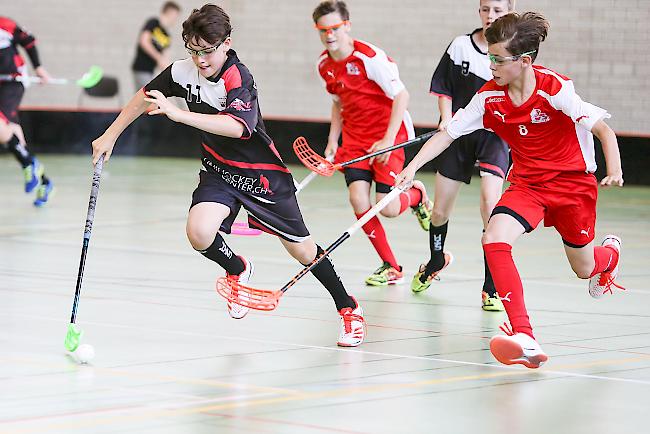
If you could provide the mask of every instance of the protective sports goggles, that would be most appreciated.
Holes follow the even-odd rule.
[[[488,53],[488,56],[491,62],[496,65],[502,65],[510,61],[515,61],[525,55],[530,55],[536,52],[538,50],[533,50],[531,51],[525,52],[517,55],[504,57]]]
[[[224,42],[222,41],[216,45],[198,50],[193,49],[189,47],[186,45],[185,47],[188,53],[193,56],[202,57],[212,53],[216,51],[219,46]]]
[[[334,32],[338,30],[350,22],[347,19],[336,24],[328,26],[320,26],[322,25],[315,24],[315,28],[319,30],[320,33],[325,34],[329,33],[330,32]]]

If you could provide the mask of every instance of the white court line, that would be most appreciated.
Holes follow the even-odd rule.
[[[177,330],[157,329],[148,328],[147,331],[158,332],[165,335],[176,334],[191,336],[205,337],[248,342],[269,344],[325,351],[345,352],[413,360],[419,360],[460,365],[491,368],[505,370],[522,371],[522,367],[447,359],[425,356],[418,356],[370,351],[355,349],[302,344],[263,339],[217,335],[209,333],[201,333]],[[650,380],[639,380],[578,373],[542,369],[540,370],[531,370],[532,373],[555,375],[561,377],[569,377],[645,385],[650,386]],[[132,329],[142,332],[142,327],[112,324],[90,321],[84,321],[88,324],[112,328]],[[20,315],[27,318],[60,323],[62,320],[47,317],[32,315]]]

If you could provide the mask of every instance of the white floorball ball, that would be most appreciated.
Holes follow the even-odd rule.
[[[89,362],[95,357],[95,352],[93,346],[88,344],[82,344],[76,349],[74,353],[80,363],[84,364]]]

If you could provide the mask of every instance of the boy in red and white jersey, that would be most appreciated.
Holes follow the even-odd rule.
[[[315,8],[312,16],[322,42],[326,49],[321,55],[318,62],[318,71],[333,98],[331,124],[325,156],[335,156],[335,163],[344,162],[413,138],[414,130],[407,108],[409,95],[399,76],[397,65],[379,48],[371,44],[353,39],[350,35],[349,11],[343,1],[324,1]],[[349,200],[358,219],[371,207],[371,182],[376,184],[376,201],[382,200],[394,184],[394,175],[402,170],[405,158],[403,148],[346,167],[343,171],[349,192]],[[378,217],[374,217],[362,227],[384,264],[365,280],[368,285],[381,286],[403,282],[403,272],[390,247],[383,227]],[[428,230],[432,205],[421,182],[415,181],[414,186],[383,209],[380,213],[387,217],[396,217],[410,207],[418,219],[423,229]],[[343,138],[339,149],[339,138],[342,132]]]
[[[562,237],[566,255],[573,270],[579,278],[589,279],[589,294],[597,299],[610,290],[618,273],[621,247],[621,239],[608,234],[600,246],[594,247],[594,239],[598,182],[593,174],[596,169],[593,133],[601,140],[607,168],[607,176],[599,183],[603,186],[623,186],[623,178],[616,135],[604,121],[609,115],[606,110],[584,101],[576,94],[571,80],[549,69],[533,64],[541,43],[547,36],[548,22],[540,14],[528,12],[521,15],[512,13],[498,19],[486,31],[493,79],[484,85],[465,108],[456,113],[445,132],[438,133],[428,141],[410,164],[398,177],[398,184],[408,183],[422,165],[442,152],[454,139],[482,128],[491,129],[510,145],[513,165],[508,177],[511,184],[493,210],[483,241],[484,251],[499,295],[507,312],[511,327],[502,328],[508,336],[494,336],[490,343],[492,354],[501,362],[507,364],[517,363],[536,369],[548,358],[534,338],[523,298],[523,286],[511,254],[513,243],[524,233],[532,231],[543,218],[545,226],[554,226]]]

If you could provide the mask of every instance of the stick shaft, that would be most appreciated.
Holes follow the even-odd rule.
[[[44,81],[40,77],[28,76],[16,76],[8,74],[2,74],[0,77],[0,81],[13,81],[27,83],[31,84],[32,83],[41,83]],[[48,84],[67,84],[69,80],[61,78],[53,78],[48,81]]]
[[[322,254],[314,259],[310,264],[306,266],[286,284],[281,288],[281,292],[285,292],[323,260],[327,256],[345,241],[349,238],[360,228],[372,218],[375,216],[397,196],[403,192],[403,189],[395,188],[389,193],[379,202],[377,203],[370,209],[358,220],[343,233],[340,237],[324,250]]]
[[[90,239],[99,189],[102,170],[103,170],[104,156],[103,154],[99,159],[95,166],[94,171],[88,208],[84,231],[82,248],[74,299],[71,316],[71,323],[75,323],[83,276],[85,265],[87,251]]]
[[[426,141],[434,135],[438,130],[434,130],[423,134],[412,139],[391,147],[379,150],[369,154],[364,155],[360,157],[335,165],[341,167],[345,167],[352,164],[389,152],[406,147],[407,147],[422,143]]]

